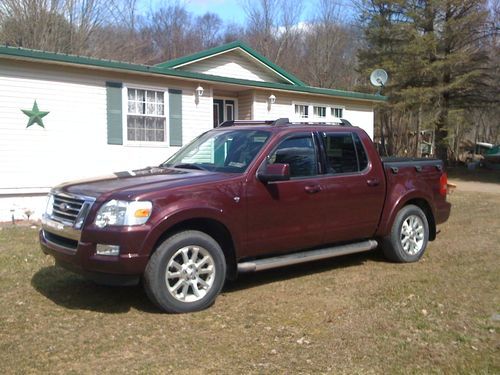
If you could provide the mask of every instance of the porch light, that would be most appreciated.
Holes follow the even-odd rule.
[[[268,97],[268,103],[271,105],[275,103],[276,101],[276,96],[272,94]]]
[[[198,97],[199,97],[203,96],[204,90],[202,86],[200,84],[195,90],[197,98]]]

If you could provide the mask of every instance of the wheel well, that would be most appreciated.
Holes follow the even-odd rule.
[[[424,199],[413,199],[407,202],[406,202],[405,206],[408,205],[413,205],[417,206],[423,211],[426,216],[429,226],[429,241],[433,241],[436,237],[436,228],[435,219],[430,206],[426,200]]]
[[[180,222],[176,224],[163,233],[157,241],[150,256],[154,253],[160,244],[169,237],[177,233],[188,230],[196,230],[205,233],[213,238],[220,245],[225,257],[227,266],[227,278],[231,280],[235,279],[237,272],[235,252],[234,242],[230,233],[226,226],[216,220],[204,218],[200,218],[196,219],[191,219]]]

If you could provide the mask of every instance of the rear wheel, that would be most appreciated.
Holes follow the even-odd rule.
[[[223,285],[225,279],[226,267],[224,255],[219,245],[213,238],[202,232],[196,231],[185,231],[174,235],[166,240],[160,245],[152,256],[146,268],[144,276],[144,285],[146,292],[152,301],[164,311],[174,313],[192,312],[204,309],[213,304]]]
[[[417,262],[423,255],[427,246],[429,235],[429,227],[426,215],[418,206],[412,205],[407,205],[399,211],[394,221],[390,234],[383,239],[382,246],[385,255],[389,260],[397,262]]]

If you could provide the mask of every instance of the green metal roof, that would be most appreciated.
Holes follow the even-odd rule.
[[[241,41],[236,41],[206,50],[197,53],[171,60],[155,65],[162,68],[175,68],[181,65],[185,65],[196,61],[202,59],[218,54],[238,48],[244,51],[268,67],[269,69],[282,76],[294,84],[300,86],[305,86],[307,85],[290,73],[284,70],[263,56]]]
[[[170,68],[129,63],[112,60],[106,60],[74,55],[41,51],[16,47],[0,46],[0,58],[5,57],[16,58],[24,60],[47,63],[56,63],[84,67],[110,70],[129,73],[138,73],[181,78],[218,83],[222,83],[242,86],[271,89],[300,93],[324,95],[329,96],[374,101],[385,101],[387,98],[383,96],[356,92],[321,88],[307,86],[265,82],[210,75],[172,69]]]

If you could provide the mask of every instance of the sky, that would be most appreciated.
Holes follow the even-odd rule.
[[[234,23],[243,24],[245,19],[245,15],[241,6],[239,0],[186,0],[182,1],[186,6],[186,9],[195,15],[203,15],[208,12],[215,13],[220,16],[223,21],[227,23]],[[152,7],[154,9],[161,6],[166,1],[158,0],[139,0],[139,7],[142,11],[146,11]]]

